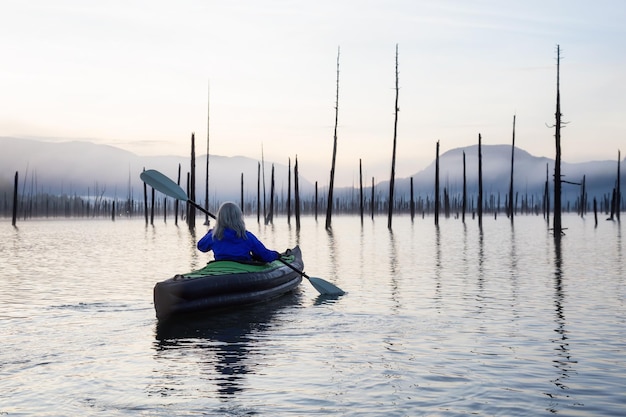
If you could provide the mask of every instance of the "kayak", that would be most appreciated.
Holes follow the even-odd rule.
[[[279,260],[268,263],[247,263],[231,261],[211,261],[203,268],[183,274],[178,274],[171,278],[157,283],[154,287],[154,305],[157,318],[163,320],[190,313],[196,313],[229,308],[263,302],[273,299],[293,290],[301,283],[303,265],[301,249],[297,246],[290,251],[289,256],[283,256],[282,260],[290,264],[292,269]]]

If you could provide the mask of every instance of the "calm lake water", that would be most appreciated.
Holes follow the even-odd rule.
[[[248,227],[269,246],[281,251],[298,243],[303,250],[306,272],[340,286],[348,294],[337,298],[322,298],[305,279],[297,292],[266,304],[168,326],[157,325],[151,295],[155,282],[206,264],[210,256],[197,251],[194,244],[207,228],[201,225],[196,236],[172,221],[148,226],[141,220],[28,220],[13,228],[8,220],[0,220],[0,416],[58,416],[89,415],[122,416],[250,415],[434,416],[541,416],[622,416],[626,406],[626,300],[624,240],[620,223],[579,218],[565,215],[566,235],[558,248],[541,217],[516,217],[513,228],[506,217],[484,219],[482,234],[475,220],[442,219],[438,229],[431,218],[396,216],[390,233],[385,218],[333,217],[333,233],[326,232],[323,218],[303,217],[300,233],[282,217],[275,218],[275,226],[258,225],[255,218],[247,219]]]

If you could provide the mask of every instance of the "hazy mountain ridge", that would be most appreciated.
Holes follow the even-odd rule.
[[[103,194],[109,197],[125,198],[129,192],[129,185],[134,198],[141,198],[144,188],[138,176],[143,169],[157,169],[176,181],[179,163],[181,167],[181,184],[185,184],[190,165],[189,157],[165,156],[142,156],[111,146],[81,141],[56,142],[0,137],[0,192],[12,191],[15,171],[19,171],[20,191],[36,186],[37,192],[76,194]],[[242,172],[244,179],[244,197],[256,198],[259,160],[240,156],[229,157],[210,155],[209,196],[213,201],[239,200]],[[476,193],[478,186],[478,145],[472,145],[447,151],[440,156],[440,186],[443,193],[444,186],[453,195],[462,193],[463,177],[463,152],[466,160],[467,189],[469,193]],[[617,162],[608,160],[572,164],[562,163],[563,180],[580,183],[585,175],[589,200],[611,193],[616,182]],[[547,173],[551,188],[554,160],[547,158],[534,156],[516,146],[515,150],[514,183],[515,191],[522,194],[542,196]],[[511,145],[482,145],[483,187],[485,195],[501,193],[503,199],[509,188]],[[412,176],[415,196],[434,196],[435,160],[430,165]],[[286,195],[289,169],[286,165],[274,163],[276,193]],[[204,181],[206,170],[206,154],[196,157],[197,199],[204,199]],[[395,197],[407,200],[410,190],[410,178],[396,178]],[[374,185],[376,194],[384,200],[388,195],[390,184],[387,180]],[[562,189],[566,198],[574,198],[580,194],[580,187],[566,183]],[[311,195],[314,190],[313,183],[301,177],[299,186],[303,196]],[[272,161],[265,161],[265,188],[269,195]],[[344,198],[355,192],[350,186],[336,189],[336,198]],[[367,198],[371,195],[371,179],[363,178]],[[626,181],[623,168],[620,181]],[[320,189],[320,199],[326,195]]]
[[[0,137],[0,190],[7,188],[12,190],[15,171],[19,172],[20,192],[26,181],[26,190],[30,189],[31,183],[35,182],[38,191],[56,194],[62,193],[84,195],[104,192],[105,196],[122,198],[127,196],[130,189],[135,198],[143,194],[143,182],[138,178],[143,169],[157,169],[177,182],[179,163],[181,167],[181,184],[186,184],[187,174],[190,170],[190,158],[174,156],[142,156],[111,146],[78,141],[58,142],[49,142],[27,139]],[[228,157],[211,155],[209,163],[209,196],[223,201],[227,199],[240,199],[241,177],[243,173],[245,196],[256,196],[259,161],[241,156]],[[266,190],[269,195],[272,164],[275,170],[275,185],[277,193],[287,188],[288,166],[265,161],[265,172]],[[204,196],[204,181],[206,174],[206,154],[196,156],[197,196]],[[300,190],[308,193],[312,191],[313,185],[300,177]]]
[[[467,193],[478,193],[478,144],[465,147],[453,149],[440,155],[440,190],[442,194],[444,187],[452,194],[462,195],[463,183],[463,152],[465,155]],[[611,193],[617,179],[617,160],[605,160],[580,163],[561,162],[562,180],[581,184],[584,176],[589,201]],[[554,160],[546,157],[537,157],[516,146],[514,154],[514,192],[542,197],[547,176],[552,194],[553,184]],[[510,182],[511,160],[511,145],[482,145],[483,194],[500,194],[503,199],[508,192]],[[428,167],[412,176],[415,194],[434,196],[435,164],[434,160]],[[410,191],[410,178],[395,179],[396,195],[408,195]],[[580,193],[580,187],[572,184],[563,184],[562,191],[565,199],[574,200]],[[388,194],[389,180],[377,184],[378,193]],[[620,175],[622,184],[626,180],[623,161]]]

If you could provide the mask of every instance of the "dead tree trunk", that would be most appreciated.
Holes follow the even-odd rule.
[[[414,219],[415,213],[415,209],[414,190],[414,182],[413,177],[410,177],[410,214],[412,222]]]
[[[394,114],[395,112],[394,123],[393,148],[392,155],[392,159],[390,183],[389,195],[388,218],[388,228],[391,229],[392,225],[392,221],[394,202],[395,171],[397,138],[397,127],[399,107],[398,108],[399,85],[398,79],[399,75],[398,70],[398,46],[396,43],[395,85],[396,92]]]
[[[439,152],[440,144],[437,140],[436,147],[436,153],[435,176],[435,187],[434,200],[435,198],[434,205],[434,219],[435,225],[439,225],[439,204],[440,200],[439,191],[440,187],[439,180]]]
[[[13,197],[12,218],[12,226],[16,226],[17,213],[18,203],[18,171],[16,171],[14,179],[14,188]]]
[[[620,222],[621,200],[621,195],[620,174],[621,154],[619,150],[618,151],[617,172],[616,198],[616,217],[618,222]]]
[[[550,165],[546,164],[546,178],[544,186],[544,216],[549,227],[550,202],[549,183],[549,166]]]
[[[299,185],[298,162],[297,156],[296,156],[294,168],[294,183],[295,205],[295,212],[296,226],[296,230],[300,230],[300,202]],[[316,184],[316,195],[317,193],[317,182]]]
[[[583,175],[583,178],[581,186],[581,193],[579,198],[580,202],[579,213],[582,219],[584,217],[586,213],[586,175]]]
[[[315,192],[314,211],[314,217],[317,222],[318,216],[319,198],[318,187],[318,183],[319,182],[315,181]]]
[[[265,220],[265,224],[273,224],[274,205],[275,183],[275,175],[274,164],[272,164],[271,175],[270,192],[270,196],[269,211],[267,216]]]
[[[339,81],[339,64],[340,50],[338,47],[337,62],[336,93],[335,116],[334,138],[333,143],[333,150],[328,193],[327,210],[326,217],[326,221],[325,225],[326,229],[330,229],[332,221],[333,199],[334,180],[335,172],[336,159],[337,147],[337,136],[338,114]]]
[[[371,186],[371,217],[372,221],[374,219],[375,203],[375,188],[374,177],[372,177]]]
[[[560,89],[560,46],[557,44],[557,85],[556,106],[555,119],[556,117],[555,130],[555,138],[556,152],[554,174],[554,209],[553,234],[556,239],[560,239],[562,233],[561,210],[561,157],[561,135],[560,131],[561,127]]]
[[[363,186],[363,180],[362,165],[362,161],[363,160],[359,159],[359,207],[361,223],[363,223],[364,211],[364,205]]]
[[[209,162],[210,138],[209,134],[210,120],[210,84],[209,86],[207,101],[207,137],[206,160],[206,165],[205,188],[205,206],[206,210],[209,210]],[[209,226],[210,222],[208,214],[209,213],[205,213],[205,220],[204,224]],[[243,209],[243,205],[241,208]]]
[[[240,181],[240,207],[242,211],[242,213],[245,213],[244,194],[244,174],[242,171]]]
[[[511,167],[510,176],[509,197],[509,201],[507,214],[510,218],[511,223],[514,223],[513,217],[514,219],[515,208],[513,202],[514,178],[514,161],[515,139],[515,127],[516,117],[514,114],[513,121],[512,146],[511,155]]]
[[[143,185],[144,203],[144,209],[145,223],[147,226],[149,222],[148,211],[148,204],[147,189],[147,185],[144,181]],[[145,167],[144,170],[145,172]]]
[[[477,208],[478,214],[478,218],[479,228],[482,229],[482,222],[483,200],[483,194],[482,171],[482,154],[481,149],[482,143],[481,135],[479,132],[478,141],[478,203]]]
[[[175,204],[175,225],[179,224],[178,223],[179,209],[179,201],[180,200],[176,199]],[[181,174],[181,166],[179,163],[178,168],[177,184],[180,186]]]
[[[195,157],[195,135],[196,134],[192,133],[191,138],[191,161],[190,172],[189,193],[189,197],[192,202],[196,200],[195,186],[196,182]],[[188,217],[187,221],[189,229],[191,230],[195,229],[195,222],[196,208],[192,205],[188,203]]]
[[[151,188],[151,200],[150,219],[150,224],[152,225],[154,224],[155,206],[155,189],[153,188]]]
[[[287,204],[286,210],[287,208],[287,223],[290,224],[291,214],[291,162],[291,158],[288,158],[288,170],[287,199],[286,206]]]

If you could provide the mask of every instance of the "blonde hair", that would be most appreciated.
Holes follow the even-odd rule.
[[[219,208],[217,215],[215,228],[213,230],[213,237],[219,240],[223,238],[225,229],[227,228],[235,231],[237,236],[246,240],[246,229],[242,211],[236,203],[232,202],[223,202]]]

